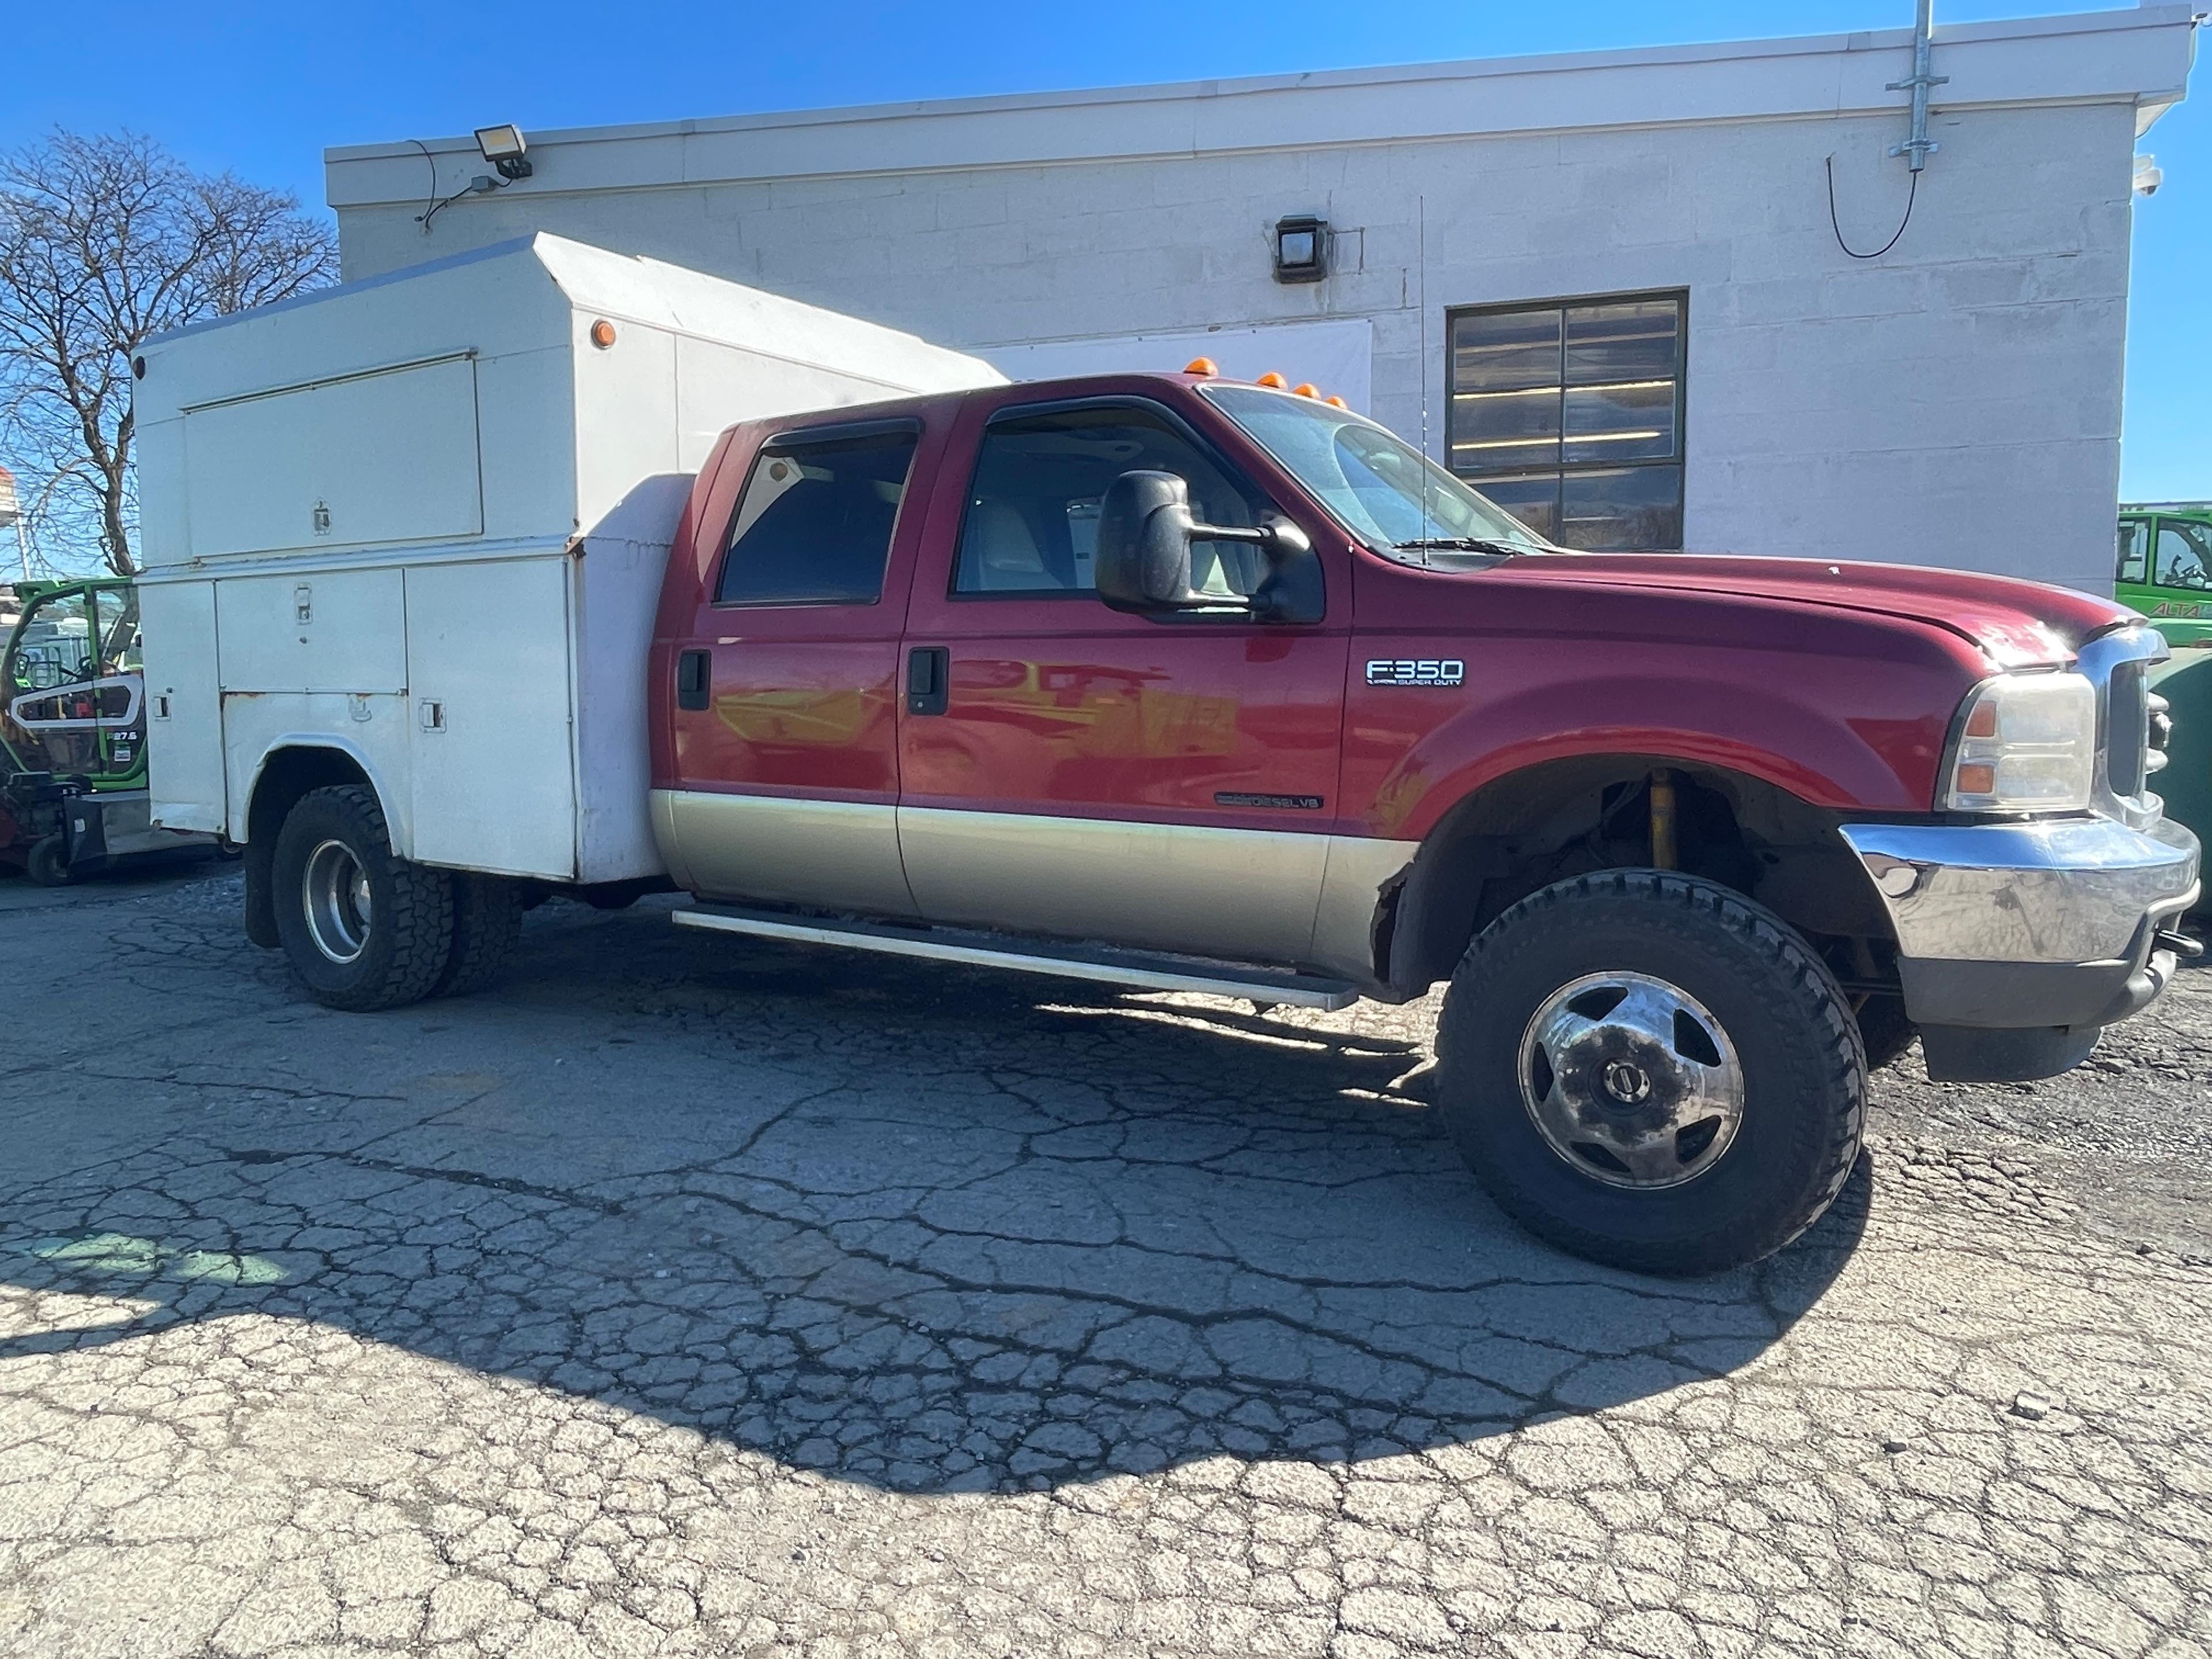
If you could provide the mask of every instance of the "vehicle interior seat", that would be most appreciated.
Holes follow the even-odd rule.
[[[962,587],[970,591],[1014,592],[1062,589],[1067,585],[1049,573],[1039,544],[1021,512],[1007,500],[987,497],[977,500],[971,507],[963,534]]]

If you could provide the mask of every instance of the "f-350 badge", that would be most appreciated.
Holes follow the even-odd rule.
[[[1466,664],[1461,659],[1370,659],[1366,665],[1366,682],[1370,686],[1447,687],[1462,684]]]

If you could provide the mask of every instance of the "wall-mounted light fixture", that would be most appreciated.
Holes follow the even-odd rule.
[[[503,179],[512,182],[532,176],[532,167],[526,156],[526,143],[519,127],[509,123],[475,130],[475,139],[484,159],[495,167]]]
[[[1283,217],[1274,227],[1274,278],[1281,283],[1318,283],[1328,276],[1328,225],[1324,219],[1310,216]]]

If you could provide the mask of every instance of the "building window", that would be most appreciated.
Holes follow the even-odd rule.
[[[1684,363],[1686,294],[1621,295],[1541,305],[1456,309],[1449,315],[1449,465],[1452,470],[1542,534],[1565,545],[1587,549],[1680,549],[1682,541]]]

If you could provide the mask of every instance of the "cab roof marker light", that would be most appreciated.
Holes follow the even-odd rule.
[[[1207,378],[1218,376],[1220,371],[1213,359],[1200,356],[1187,364],[1182,371],[1185,374]]]
[[[1286,377],[1279,372],[1271,370],[1259,376],[1255,383],[1261,386],[1279,390],[1288,390],[1289,385]]]
[[[1317,386],[1310,381],[1301,383],[1292,389],[1294,395],[1311,398],[1318,399],[1321,395]]]

